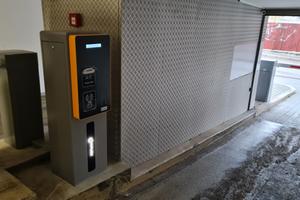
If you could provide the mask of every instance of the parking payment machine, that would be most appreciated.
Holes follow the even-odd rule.
[[[107,124],[106,112],[110,110],[110,41],[109,36],[98,34],[82,34],[62,32],[50,32],[46,31],[41,33],[45,80],[49,130],[51,150],[51,160],[53,171],[71,183],[75,185],[90,177],[99,173],[107,168]]]
[[[76,119],[86,118],[102,112],[106,112],[109,108],[108,96],[109,96],[109,36],[93,35],[69,35],[70,66],[72,94],[73,117]]]

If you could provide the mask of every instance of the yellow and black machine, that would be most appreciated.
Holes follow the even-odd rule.
[[[107,165],[107,118],[106,114],[110,109],[110,40],[109,35],[95,34],[43,31],[41,37],[44,67],[47,106],[51,153],[51,160],[53,171],[74,185],[78,184],[87,178],[97,174],[106,169]]]

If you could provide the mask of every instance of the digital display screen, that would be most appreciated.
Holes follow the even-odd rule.
[[[102,47],[102,43],[95,43],[93,44],[86,44],[86,49],[102,48],[100,47]]]

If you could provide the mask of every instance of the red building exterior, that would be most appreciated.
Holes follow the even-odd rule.
[[[283,51],[296,52],[300,52],[300,24],[288,23],[281,23],[269,22],[267,26],[266,37],[265,36],[264,47],[266,49]]]

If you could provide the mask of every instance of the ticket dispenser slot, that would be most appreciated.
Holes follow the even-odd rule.
[[[69,37],[71,73],[72,95],[73,117],[76,119],[82,119],[110,110],[109,99],[109,73],[108,68],[109,62],[107,58],[109,57],[109,36],[93,35],[70,35]]]

